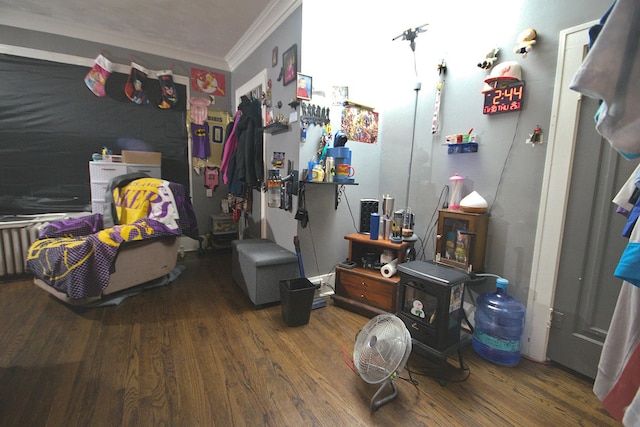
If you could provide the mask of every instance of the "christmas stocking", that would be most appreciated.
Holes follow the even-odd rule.
[[[158,70],[157,75],[160,86],[161,92],[161,98],[158,103],[158,107],[162,109],[169,109],[175,106],[177,102],[177,96],[174,84],[172,72],[171,70],[164,70],[159,72]]]
[[[100,54],[96,59],[93,66],[84,79],[86,85],[97,97],[105,97],[105,83],[112,70],[112,63],[107,58]]]
[[[146,97],[144,90],[144,85],[147,79],[148,70],[135,62],[131,62],[131,71],[125,86],[125,94],[129,99],[137,104],[148,104],[148,100]]]

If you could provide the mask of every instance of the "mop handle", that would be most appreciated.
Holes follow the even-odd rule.
[[[298,260],[298,264],[301,277],[301,278],[305,278],[305,274],[303,265],[302,256],[301,258],[300,244],[298,236],[294,236],[294,244]]]

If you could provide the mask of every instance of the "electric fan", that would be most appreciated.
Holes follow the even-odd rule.
[[[412,346],[410,333],[402,321],[396,316],[392,314],[380,314],[369,321],[359,332],[356,337],[353,356],[354,365],[361,378],[369,384],[383,383],[371,398],[371,410],[373,411],[397,397],[397,388],[394,382],[398,374],[404,367],[411,352]],[[388,386],[392,387],[387,395],[383,396],[383,390]]]

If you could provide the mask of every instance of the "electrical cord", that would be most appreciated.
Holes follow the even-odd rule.
[[[330,284],[331,283],[323,283],[323,285],[329,288],[335,293],[335,287]]]
[[[349,212],[351,217],[355,232],[358,232],[358,228],[356,225],[355,219],[353,214],[352,211],[347,195],[345,191],[341,190],[347,204]]]
[[[409,373],[409,378],[401,377],[403,376],[398,376],[399,379],[409,382],[411,384],[419,391],[418,384],[419,386],[419,382],[412,377],[412,372],[408,369],[407,368],[408,375]]]
[[[474,279],[478,277],[488,277],[503,278],[500,276],[495,274],[487,273],[476,273],[471,275],[471,278]]]
[[[308,218],[308,227],[313,251],[314,255],[314,259],[316,266],[318,274],[322,274],[320,272],[318,257],[315,243],[312,231],[311,222]],[[355,223],[355,219],[350,206],[348,198],[345,191],[341,190],[347,204],[348,208],[352,221],[355,231],[359,232]],[[336,267],[335,264],[329,273],[330,274],[334,272]],[[326,283],[325,282],[325,285],[329,286],[334,292],[335,288]],[[306,200],[303,199],[303,206],[307,207],[306,206]],[[303,198],[307,196],[303,192]]]
[[[310,221],[309,222],[309,232],[311,240],[312,246],[313,251],[314,255],[315,262],[318,274],[320,274],[318,259],[315,242],[313,236],[312,229]]]
[[[420,259],[425,260],[426,258],[426,247],[430,240],[429,236],[431,236],[435,229],[437,225],[438,221],[437,219],[433,220],[432,218],[432,223],[426,231],[425,236],[426,239],[422,247],[422,255]]]
[[[318,273],[320,274],[317,251],[312,231],[312,223],[310,218],[307,212],[306,216],[304,228],[309,230],[309,234],[312,248],[314,256],[314,259]],[[303,190],[299,196],[302,197],[302,205],[306,211],[306,192]]]
[[[462,312],[463,319],[469,329],[470,333],[473,335],[475,331],[474,327],[473,326],[470,322],[467,315],[463,307]]]
[[[350,360],[347,355],[347,348],[345,345],[343,348],[343,359],[346,365],[355,373],[359,375],[355,367],[353,360]]]
[[[499,179],[491,206],[489,207],[488,211],[491,212],[493,206],[497,199],[501,185],[503,181],[505,170],[513,149],[517,135],[520,122],[521,114],[522,110],[518,110],[518,115],[515,128],[514,133],[509,150],[505,159],[500,175]]]
[[[426,259],[426,246],[429,241],[429,237],[437,224],[437,213],[440,206],[446,207],[445,203],[448,197],[449,191],[449,186],[445,185],[441,191],[436,207],[433,211],[430,220],[431,225],[425,230],[424,239],[419,239],[421,243],[421,255],[417,254],[417,258],[422,260]],[[442,200],[444,195],[444,201]]]
[[[465,371],[467,374],[460,378],[445,378],[441,377],[440,373],[437,369],[439,368],[434,367],[433,370],[427,371],[420,371],[412,370],[407,366],[406,368],[409,373],[412,380],[413,380],[412,375],[424,376],[448,382],[454,383],[458,383],[466,381],[470,376],[471,371],[469,367],[465,365],[461,370]]]

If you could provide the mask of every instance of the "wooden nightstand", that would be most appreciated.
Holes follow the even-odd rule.
[[[371,240],[369,235],[355,233],[344,236],[349,242],[348,260],[357,263],[354,268],[336,267],[336,290],[332,298],[336,306],[361,314],[370,318],[383,313],[395,313],[398,308],[398,285],[400,281],[399,273],[389,278],[383,277],[378,269],[363,268],[363,261],[368,255],[374,253],[377,260],[384,249],[392,251],[399,264],[405,262],[406,252],[412,248],[413,242],[394,243],[388,240]]]

